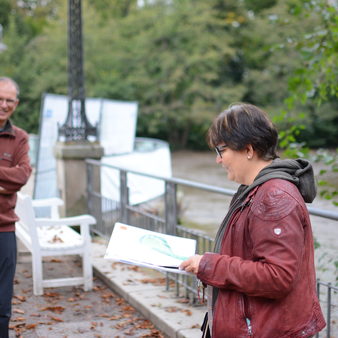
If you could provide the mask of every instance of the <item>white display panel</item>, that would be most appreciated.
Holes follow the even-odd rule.
[[[166,142],[150,139],[139,139],[135,142],[137,114],[138,106],[136,102],[129,102],[109,100],[100,98],[87,98],[86,103],[86,114],[89,121],[92,125],[98,125],[100,143],[103,147],[105,155],[102,159],[102,163],[164,177],[171,177],[171,160],[169,146]],[[56,161],[54,155],[54,149],[58,135],[58,125],[62,125],[67,117],[68,105],[68,98],[62,95],[44,94],[41,112],[39,141],[37,153],[34,193],[34,199],[60,196],[57,185]],[[144,202],[163,194],[165,189],[163,181],[128,173],[128,185],[130,189],[130,204],[136,204]],[[118,171],[102,167],[101,172],[101,193],[105,197],[118,201],[120,192]]]
[[[132,170],[157,176],[168,178],[172,176],[170,150],[168,144],[162,141],[149,139],[136,139],[136,144],[145,143],[151,146],[148,150],[144,151],[136,149],[131,153],[122,155],[108,156],[103,157],[101,161],[102,163],[122,168],[128,170]],[[163,194],[165,188],[163,180],[155,179],[136,174],[128,173],[127,178],[129,190],[129,201],[132,206],[152,199]],[[106,167],[102,167],[101,172],[101,181],[105,184],[101,184],[101,194],[105,197],[118,201],[120,198],[120,180],[118,171]]]
[[[137,103],[133,102],[114,101],[108,100],[103,100],[100,125],[100,139],[101,145],[104,149],[105,155],[112,155],[132,152],[134,147],[134,141],[136,130],[137,109],[138,109]]]
[[[56,161],[54,155],[54,149],[58,136],[58,125],[62,125],[67,117],[68,105],[68,98],[62,95],[48,94],[44,94],[43,99],[40,120],[39,143],[37,153],[36,168],[34,190],[34,198],[60,197],[57,188]],[[99,121],[102,99],[97,99],[95,98],[86,100],[86,114],[89,122],[95,125]]]

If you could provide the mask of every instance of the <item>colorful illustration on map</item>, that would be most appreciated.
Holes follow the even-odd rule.
[[[142,236],[139,240],[141,244],[146,245],[147,247],[160,253],[174,258],[182,261],[187,259],[189,257],[179,256],[175,254],[174,254],[167,240],[155,235],[147,234]]]

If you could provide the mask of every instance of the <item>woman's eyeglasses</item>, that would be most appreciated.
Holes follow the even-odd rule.
[[[217,155],[221,158],[222,158],[222,152],[229,146],[225,145],[221,145],[223,146],[215,146],[215,148],[214,148]]]

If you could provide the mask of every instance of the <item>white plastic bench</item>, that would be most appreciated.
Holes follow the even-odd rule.
[[[38,295],[43,295],[43,288],[50,287],[56,287],[74,285],[84,285],[84,291],[92,290],[92,269],[90,248],[91,246],[91,239],[89,229],[89,225],[97,223],[95,218],[89,215],[84,215],[73,217],[59,218],[58,210],[58,206],[63,204],[62,200],[56,198],[43,200],[32,201],[30,196],[19,193],[16,208],[16,213],[20,219],[16,224],[16,235],[25,246],[32,253],[33,287],[33,294]],[[79,277],[60,278],[52,279],[43,279],[42,261],[43,257],[50,256],[59,256],[61,255],[78,255],[82,256],[83,275]],[[35,218],[34,207],[45,207],[48,206],[51,208],[51,218]],[[76,232],[71,226],[80,226],[80,233]]]

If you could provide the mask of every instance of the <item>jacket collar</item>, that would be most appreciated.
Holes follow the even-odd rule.
[[[7,120],[6,124],[3,130],[1,131],[0,132],[0,136],[7,135],[15,137],[15,131],[11,122],[9,121],[11,120]]]

